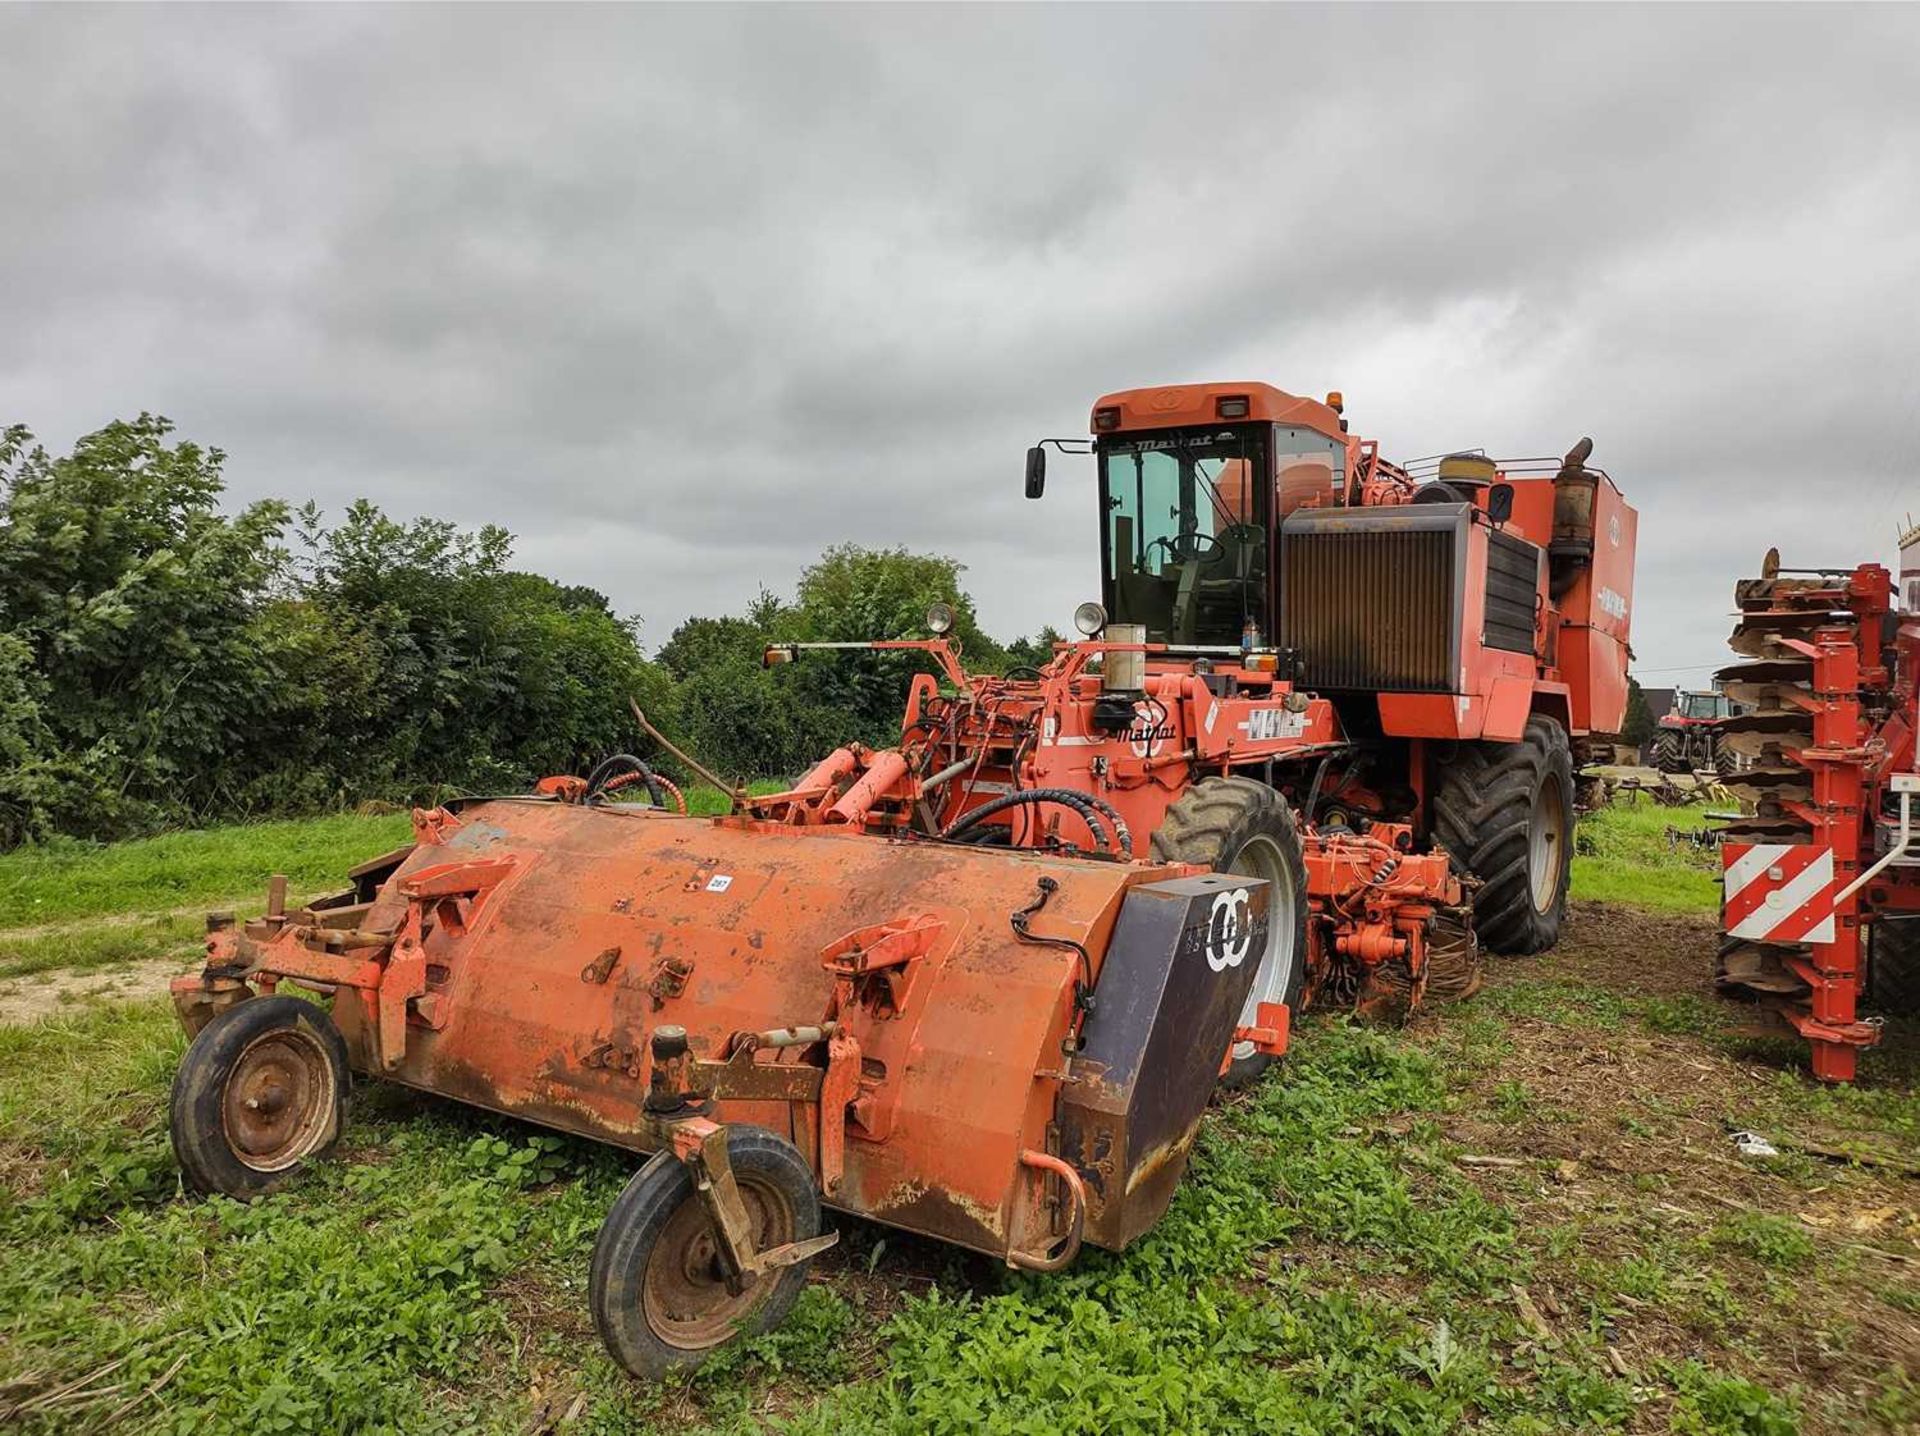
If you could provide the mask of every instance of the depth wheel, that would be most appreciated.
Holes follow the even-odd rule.
[[[678,1368],[695,1365],[733,1338],[761,1334],[782,1322],[803,1288],[811,1259],[749,1281],[741,1292],[731,1292],[722,1275],[719,1240],[686,1167],[668,1151],[655,1154],[630,1180],[610,1210],[596,1238],[590,1269],[589,1299],[597,1332],[614,1360],[634,1376],[655,1380]],[[755,1247],[762,1250],[812,1238],[819,1232],[820,1206],[813,1175],[797,1147],[771,1132],[754,1126],[728,1128],[728,1157],[751,1223]]]
[[[345,1041],[325,1009],[288,995],[247,999],[215,1016],[190,1044],[174,1081],[170,1110],[170,1136],[186,1185],[196,1192],[248,1199],[278,1189],[333,1146],[344,1124],[350,1081]]]
[[[1555,945],[1565,916],[1575,826],[1571,753],[1565,729],[1548,718],[1533,716],[1520,742],[1462,744],[1457,757],[1442,770],[1434,803],[1435,836],[1461,870],[1479,881],[1473,899],[1476,932],[1485,949],[1499,954],[1534,954]]]
[[[1306,929],[1305,867],[1293,813],[1285,798],[1273,788],[1246,777],[1215,777],[1198,782],[1171,807],[1152,838],[1151,851],[1155,861],[1202,864],[1220,872],[1266,879],[1270,886],[1268,939],[1238,1026],[1254,1027],[1260,1003],[1284,1003],[1297,1015],[1305,975]],[[1250,1085],[1266,1071],[1274,1059],[1245,1042],[1236,1043],[1221,1085],[1232,1090]]]

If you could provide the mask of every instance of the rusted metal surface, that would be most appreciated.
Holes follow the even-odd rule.
[[[282,1171],[298,1163],[331,1134],[335,1110],[332,1069],[323,1048],[310,1032],[291,1030],[268,1033],[243,1050],[226,1085],[221,1114],[229,1144],[242,1161],[259,1172]]]
[[[581,971],[581,981],[592,984],[603,984],[608,981],[621,955],[621,948],[616,945],[606,949]]]
[[[664,1023],[687,1029],[686,1081],[715,1087],[714,1120],[758,1124],[796,1141],[825,1178],[842,1169],[826,1198],[836,1206],[996,1255],[1007,1255],[1020,1201],[1036,1199],[1019,1154],[1044,1148],[1063,1073],[1080,962],[1072,950],[1017,943],[1007,921],[1046,875],[1060,885],[1036,927],[1102,958],[1126,891],[1166,870],[999,853],[731,819],[686,819],[504,799],[467,806],[454,825],[426,815],[423,840],[374,902],[369,927],[389,929],[388,947],[359,956],[315,949],[316,930],[293,922],[265,941],[223,934],[261,989],[289,976],[335,985],[334,1010],[359,1070],[641,1151],[657,1145],[648,1115],[649,1035]],[[738,1035],[836,1022],[826,1047],[740,1045]],[[684,989],[663,993],[634,953],[684,964]],[[616,948],[604,981],[581,980]]]

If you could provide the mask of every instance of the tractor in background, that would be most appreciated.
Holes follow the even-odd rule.
[[[1649,747],[1649,764],[1664,774],[1703,773],[1725,776],[1738,770],[1739,756],[1724,739],[1722,723],[1734,713],[1728,697],[1720,691],[1676,691],[1672,708],[1659,719]]]

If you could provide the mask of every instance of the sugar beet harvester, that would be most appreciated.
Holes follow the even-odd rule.
[[[594,1250],[590,1298],[602,1338],[629,1371],[655,1375],[780,1319],[822,1248],[821,1203],[1044,1271],[1065,1265],[1084,1242],[1120,1250],[1166,1211],[1215,1081],[1247,1082],[1285,1048],[1291,1014],[1315,998],[1395,1011],[1472,981],[1478,947],[1533,953],[1555,942],[1566,901],[1575,748],[1622,722],[1635,515],[1581,444],[1563,460],[1498,464],[1475,453],[1399,467],[1347,432],[1337,395],[1324,404],[1245,384],[1135,391],[1102,398],[1092,413],[1104,592],[1044,668],[971,675],[945,637],[840,646],[921,650],[941,671],[914,679],[896,748],[838,748],[784,794],[737,798],[727,818],[690,818],[639,759],[612,758],[588,778],[545,779],[533,795],[461,801],[415,815],[416,843],[359,868],[351,890],[290,914],[277,881],[262,920],[211,919],[206,968],[172,989],[192,1042],[176,1083],[171,1128],[183,1171],[196,1188],[244,1196],[270,1189],[325,1150],[339,1133],[352,1070],[652,1155],[610,1211]],[[1045,448],[1028,454],[1028,495],[1044,490]],[[277,993],[283,982],[326,994],[324,1006]],[[639,782],[655,806],[607,801]]]

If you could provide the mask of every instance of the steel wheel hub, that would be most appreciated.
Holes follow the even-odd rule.
[[[316,1150],[327,1137],[338,1096],[334,1071],[318,1038],[295,1028],[263,1034],[241,1052],[227,1080],[222,1105],[224,1135],[235,1156],[253,1171],[274,1172],[290,1168]]]
[[[1557,897],[1565,842],[1565,808],[1557,782],[1550,780],[1543,783],[1535,796],[1529,834],[1529,876],[1533,905],[1536,912],[1544,914],[1551,910]]]
[[[1242,1027],[1257,1026],[1259,1005],[1283,1002],[1290,987],[1298,956],[1294,949],[1297,924],[1296,891],[1282,850],[1272,837],[1261,835],[1248,841],[1225,869],[1235,875],[1263,878],[1269,883],[1270,901],[1266,942],[1260,954],[1254,980],[1238,1023]],[[1256,1055],[1252,1041],[1234,1042],[1231,1055],[1235,1061]]]
[[[766,1293],[770,1282],[749,1278],[738,1293],[730,1289],[725,1278],[718,1237],[700,1200],[690,1192],[667,1220],[650,1251],[642,1278],[641,1301],[648,1325],[663,1342],[684,1350],[704,1350],[728,1340]],[[792,1210],[779,1192],[751,1175],[736,1172],[736,1179],[757,1247],[762,1250],[792,1242],[795,1226]]]

